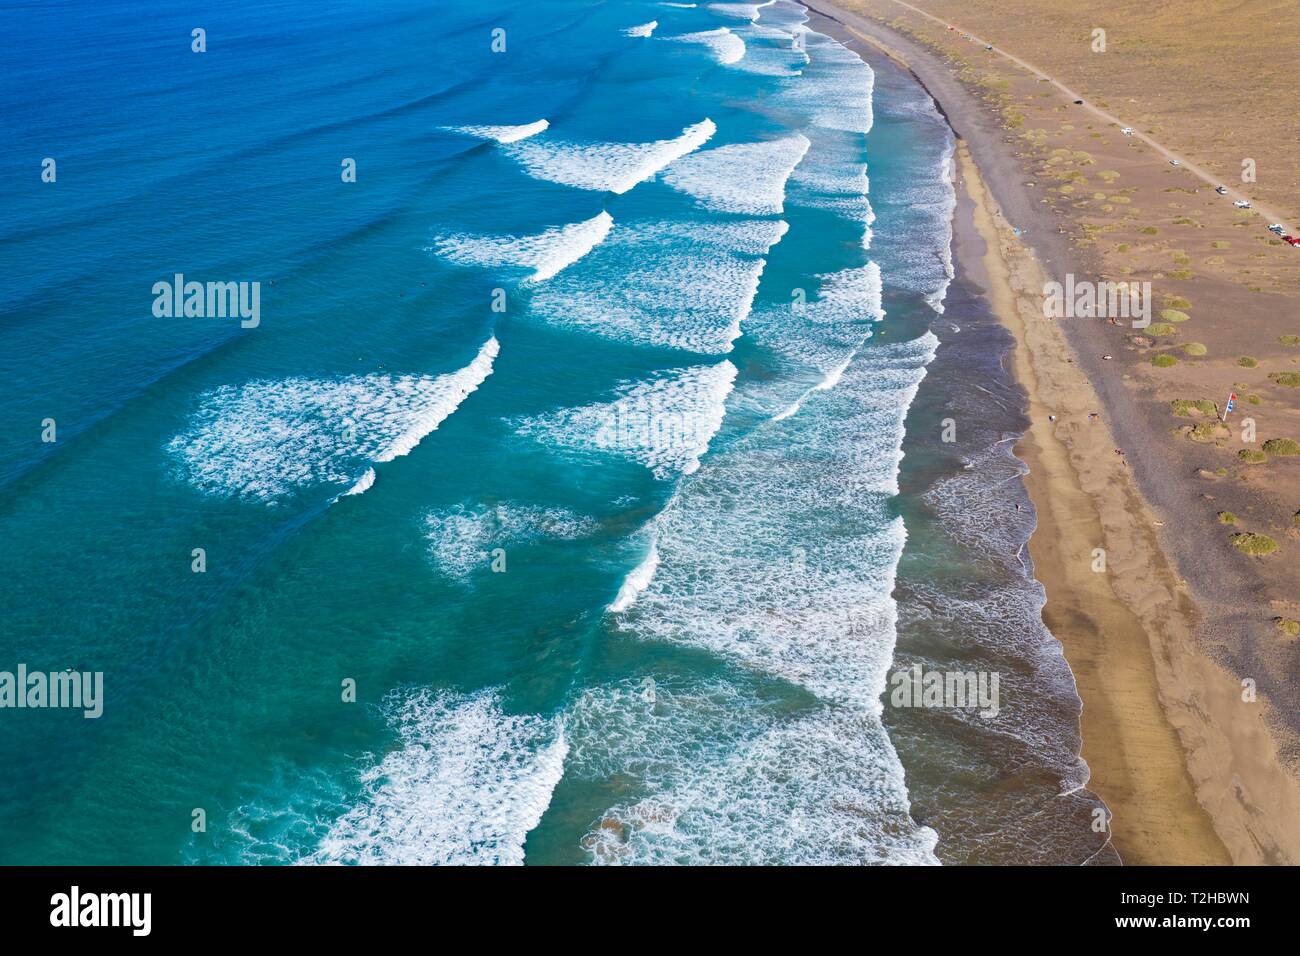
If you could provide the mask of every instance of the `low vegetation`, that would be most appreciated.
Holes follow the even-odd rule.
[[[1170,402],[1171,410],[1175,415],[1182,417],[1211,416],[1217,416],[1217,409],[1212,401],[1204,399],[1175,399]]]
[[[1163,353],[1155,356],[1151,359],[1151,365],[1158,368],[1166,368],[1171,367],[1177,364],[1177,358],[1171,354]]]
[[[1206,355],[1208,351],[1207,347],[1203,344],[1198,342],[1191,342],[1183,346],[1183,350],[1186,355],[1197,357],[1201,357]]]
[[[1237,364],[1242,367],[1247,368],[1255,368],[1259,365],[1258,360],[1250,356],[1243,356],[1238,359]]]
[[[1265,441],[1262,447],[1265,452],[1270,455],[1287,457],[1300,455],[1300,444],[1289,438],[1276,438]]]
[[[1276,552],[1279,548],[1278,543],[1267,535],[1247,532],[1232,535],[1232,542],[1237,549],[1243,553],[1254,556],[1262,556]]]
[[[1248,464],[1257,464],[1266,462],[1269,456],[1263,451],[1256,449],[1243,449],[1238,452],[1238,458],[1242,461]]]

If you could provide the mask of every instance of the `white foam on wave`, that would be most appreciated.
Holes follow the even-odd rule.
[[[549,128],[549,120],[542,119],[532,123],[520,125],[472,125],[456,127],[448,127],[453,131],[478,138],[491,140],[504,144],[513,143],[532,136],[544,131]]]
[[[738,69],[759,75],[785,77],[799,77],[810,60],[798,41],[799,33],[757,23],[752,23],[738,28],[734,31],[742,38],[746,49],[745,56],[736,64]]]
[[[752,387],[744,396],[756,410],[770,414],[777,422],[795,415],[812,394],[832,388],[837,384],[853,357],[871,334],[872,324],[883,318],[881,270],[873,261],[864,265],[817,277],[820,287],[799,313],[792,316],[790,307],[769,306],[755,311],[747,325],[748,332],[755,342],[779,356],[792,367],[790,371],[809,370],[819,376],[813,384],[803,388],[791,399],[794,377],[787,388],[771,388],[770,395]]]
[[[650,37],[658,25],[658,21],[653,20],[647,23],[625,29],[622,33],[630,37]]]
[[[431,558],[441,571],[462,582],[468,581],[476,571],[489,567],[492,549],[508,546],[514,546],[544,539],[569,540],[587,536],[597,531],[600,525],[595,519],[560,508],[542,508],[507,502],[473,508],[462,506],[425,515],[424,528]]]
[[[806,157],[792,172],[787,189],[792,201],[802,206],[828,210],[847,220],[861,223],[864,230],[863,248],[869,248],[870,228],[876,217],[868,198],[869,182],[864,143],[860,134],[813,127],[810,131],[812,144]]]
[[[789,32],[795,31],[808,21],[807,9],[803,5],[792,0],[775,0],[775,2],[763,4],[759,11],[759,20],[766,25]]]
[[[751,21],[758,20],[761,8],[769,6],[772,0],[762,3],[711,3],[706,6],[711,11],[723,15]]]
[[[374,485],[376,477],[375,469],[372,467],[367,469],[348,491],[344,493],[344,496],[353,496],[362,494]]]
[[[869,132],[873,123],[873,106],[874,72],[858,55],[838,42],[817,32],[805,29],[801,31],[809,61],[799,77],[785,81],[779,100],[783,105],[809,117],[814,124],[829,129],[863,133]]]
[[[724,65],[731,65],[740,61],[745,56],[745,44],[742,38],[729,28],[721,27],[716,29],[672,36],[661,37],[661,39],[678,42],[702,45],[708,49],[718,63]]]
[[[314,483],[362,483],[355,478],[360,463],[383,463],[408,453],[442,423],[490,375],[500,346],[494,336],[483,345],[474,360],[462,369],[442,375],[372,375],[325,379],[293,378],[220,387],[204,395],[189,429],[171,440],[168,447],[187,479],[205,491],[269,501]]]
[[[584,257],[607,238],[614,224],[612,217],[603,211],[596,216],[581,222],[548,229],[539,234],[523,236],[493,236],[451,235],[438,238],[427,250],[458,264],[490,268],[503,266],[526,267],[534,270],[526,281],[533,283],[544,282]]]
[[[522,865],[526,836],[540,821],[563,774],[568,746],[560,720],[551,717],[506,714],[496,693],[488,691],[470,695],[424,690],[389,698],[387,713],[402,745],[361,772],[361,800],[337,819],[309,862],[316,863],[411,865]]]
[[[586,330],[606,337],[650,345],[672,347],[705,354],[722,354],[730,351],[750,311],[765,264],[764,256],[789,228],[784,222],[766,220],[728,223],[647,222],[620,228],[583,267],[559,277],[531,299],[530,314],[556,325]]]
[[[942,178],[943,192],[942,206],[939,215],[942,226],[941,259],[943,267],[943,274],[937,287],[927,295],[927,302],[938,313],[942,314],[947,290],[954,275],[952,255],[952,225],[956,202],[954,155],[956,143],[950,140],[944,157]]]
[[[519,433],[561,448],[617,454],[643,464],[662,480],[696,471],[723,419],[727,395],[731,392],[738,370],[729,360],[717,364],[661,372],[649,380],[624,384],[616,390],[617,397],[612,401],[565,409],[515,422]]]
[[[597,864],[726,864],[735,865],[881,863],[934,864],[935,832],[913,824],[896,757],[868,716],[821,706],[792,717],[733,684],[717,682],[686,686],[645,679],[589,690],[576,702],[565,721],[573,739],[568,773],[580,780],[635,780],[639,793],[607,809],[581,842]]]
[[[935,313],[943,313],[947,290],[954,274],[952,258],[952,223],[956,202],[955,175],[955,140],[951,129],[928,92],[913,83],[897,87],[882,105],[888,116],[902,120],[917,131],[914,148],[915,172],[880,195],[879,202],[889,209],[890,235],[881,237],[881,253],[892,286],[922,296]]]
[[[681,485],[673,501],[654,521],[660,564],[655,576],[626,615],[626,627],[642,637],[702,648],[806,687],[823,698],[874,709],[892,651],[894,572],[905,537],[902,521],[889,515],[886,501],[896,494],[904,418],[938,340],[929,334],[911,342],[864,348],[842,373],[837,385],[805,408],[798,424],[781,421],[727,445],[706,468]]]
[[[742,434],[712,455],[708,466],[681,482],[670,504],[652,521],[660,560],[656,572],[632,605],[613,615],[613,624],[631,637],[694,649],[754,672],[758,681],[773,677],[808,689],[819,701],[796,709],[763,705],[733,678],[729,697],[718,703],[719,691],[681,693],[675,687],[587,696],[570,715],[576,777],[617,781],[632,792],[608,808],[582,841],[595,863],[934,863],[935,832],[912,822],[902,767],[880,719],[887,674],[893,660],[897,613],[891,593],[906,535],[901,518],[892,515],[905,415],[938,341],[929,333],[918,340],[863,348],[843,370],[838,383],[808,403],[798,422],[771,423]],[[825,293],[828,300],[860,301],[868,284],[866,273],[840,275]]]
[[[626,610],[634,604],[638,594],[648,586],[653,577],[660,560],[653,532],[649,539],[648,551],[640,563],[628,573],[614,600],[609,606],[609,611],[617,613]]]
[[[523,141],[504,147],[535,178],[583,189],[624,193],[675,160],[698,148],[710,139],[717,130],[712,120],[706,119],[687,128],[676,138],[643,143],[578,143],[543,139]]]
[[[783,212],[786,181],[808,151],[810,140],[801,133],[777,139],[752,143],[732,144],[698,152],[677,161],[664,170],[662,177],[671,186],[690,195],[706,208],[716,211],[755,215],[774,215]]]

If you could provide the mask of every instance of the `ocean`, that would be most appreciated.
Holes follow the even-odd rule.
[[[103,716],[41,707],[0,711],[0,863],[790,864],[1095,861],[1107,848],[1078,749],[1079,702],[1023,548],[1034,522],[1010,445],[1024,424],[1021,397],[1000,362],[1010,343],[952,262],[953,134],[919,83],[889,63],[867,63],[799,4],[603,2],[353,3],[76,3],[51,14],[8,9],[0,236],[0,670],[103,672]],[[1000,711],[890,706],[891,673],[914,666],[1001,675]],[[210,283],[256,283],[257,314],[216,311]],[[189,310],[160,288],[204,283]]]

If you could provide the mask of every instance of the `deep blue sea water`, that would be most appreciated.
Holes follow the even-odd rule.
[[[896,643],[895,577],[907,536],[898,480],[906,417],[940,341],[933,331],[950,281],[951,133],[922,89],[896,77],[883,92],[863,60],[808,24],[802,6],[579,1],[310,4],[286,0],[208,5],[73,2],[5,10],[0,263],[0,667],[104,672],[104,716],[31,709],[0,714],[0,860],[67,863],[402,862],[934,862],[941,833],[913,818],[903,760],[882,723],[881,698]],[[260,319],[155,315],[154,283],[186,280],[260,283]],[[920,765],[949,731],[907,731]],[[939,545],[920,557],[920,579],[950,560]],[[44,158],[57,161],[57,181],[41,181]],[[191,51],[193,29],[206,30],[206,52]]]

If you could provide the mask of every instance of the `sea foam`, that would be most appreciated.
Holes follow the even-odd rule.
[[[701,151],[677,161],[664,170],[663,178],[669,185],[692,196],[704,207],[716,211],[755,215],[780,214],[783,210],[786,181],[807,152],[810,142],[802,133],[769,141],[728,145]]]
[[[558,326],[579,328],[605,337],[708,354],[729,352],[751,308],[766,261],[762,257],[785,234],[788,225],[777,220],[706,224],[653,221],[620,228],[583,266],[558,277],[532,297],[530,314]]]
[[[522,865],[527,834],[537,825],[550,803],[551,794],[563,774],[568,746],[559,720],[529,714],[507,715],[497,693],[460,694],[423,690],[392,695],[385,704],[389,720],[400,739],[400,746],[361,771],[361,800],[337,819],[310,861],[315,863],[409,865]]]
[[[489,567],[492,549],[522,544],[547,538],[561,540],[583,537],[598,530],[599,524],[595,519],[557,508],[541,508],[512,503],[499,503],[470,509],[462,505],[449,510],[431,512],[425,516],[424,523],[431,558],[441,571],[462,582],[468,581],[475,572]]]
[[[587,691],[565,717],[571,743],[568,773],[577,780],[635,782],[634,795],[608,808],[580,841],[594,864],[737,864],[934,863],[935,832],[912,823],[900,769],[889,743],[868,716],[823,706],[792,715],[744,687],[718,681],[692,684],[644,678]]]
[[[723,65],[731,65],[740,61],[745,56],[745,44],[741,37],[726,26],[712,30],[696,32],[660,38],[669,41],[700,45],[706,47],[717,62]]]
[[[565,409],[516,422],[518,432],[560,448],[617,454],[638,461],[662,479],[695,472],[722,422],[726,398],[733,386],[737,371],[731,362],[661,372],[649,380],[624,384],[617,391],[613,401]]]
[[[199,488],[214,493],[271,501],[303,487],[319,483],[350,483],[355,494],[365,490],[364,463],[383,463],[409,453],[425,436],[436,429],[490,374],[500,347],[493,336],[482,346],[474,360],[461,370],[437,376],[403,375],[349,376],[337,379],[292,378],[216,388],[202,397],[189,429],[167,445],[184,475]]]
[[[532,123],[521,125],[475,125],[455,127],[448,127],[453,131],[478,138],[491,140],[504,144],[513,143],[532,136],[544,131],[549,128],[549,120],[542,119]]]
[[[717,128],[711,120],[707,119],[686,128],[677,138],[643,143],[580,143],[543,139],[529,140],[507,145],[505,149],[535,178],[583,189],[624,193],[675,160],[698,148],[712,137]]]
[[[596,216],[585,221],[548,229],[539,234],[523,236],[489,236],[453,235],[437,238],[428,250],[457,264],[489,268],[505,266],[530,268],[534,271],[525,280],[534,283],[546,281],[579,260],[607,238],[614,224],[612,217],[603,211]]]

